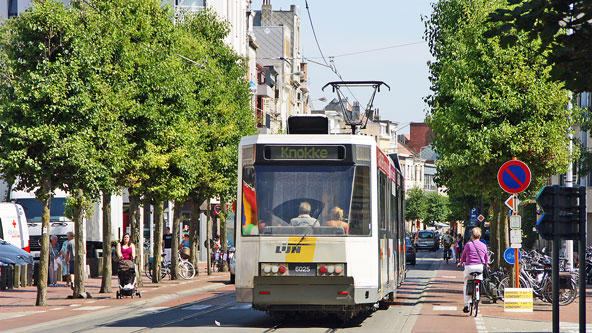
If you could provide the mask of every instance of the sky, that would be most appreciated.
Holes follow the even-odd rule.
[[[430,94],[427,63],[431,58],[427,44],[423,38],[425,27],[420,17],[431,14],[431,0],[369,0],[365,1],[343,0],[308,0],[310,13],[322,52],[329,63],[329,56],[334,56],[335,65],[344,80],[374,80],[383,81],[391,87],[390,91],[383,89],[377,94],[374,106],[380,109],[380,117],[399,123],[400,133],[408,133],[409,129],[408,122],[424,122],[426,107],[423,98]],[[314,38],[304,0],[270,0],[274,10],[289,10],[291,3],[300,8],[301,26],[301,47],[303,56],[317,62],[324,63]],[[314,99],[324,97],[330,100],[337,96],[328,87],[324,92],[320,90],[327,82],[340,80],[330,69],[313,63],[309,61],[308,70],[310,97],[315,108],[320,108],[327,104]],[[353,96],[363,105],[367,104],[371,92],[370,88],[352,89]],[[377,49],[412,43],[417,44],[346,56],[338,56],[348,53]],[[253,8],[259,10],[263,0],[254,0]],[[346,91],[352,101],[353,97]]]

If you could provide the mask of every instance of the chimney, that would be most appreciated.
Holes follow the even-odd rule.
[[[352,111],[352,119],[356,119],[356,120],[360,118],[360,106],[359,102],[355,101],[353,104]]]
[[[263,0],[263,4],[261,10],[261,26],[273,26],[272,17],[272,9],[271,0]]]

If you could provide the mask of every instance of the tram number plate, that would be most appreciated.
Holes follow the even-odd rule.
[[[292,276],[316,276],[316,264],[310,264],[312,263],[303,264],[295,263],[293,264],[289,264],[289,275]]]

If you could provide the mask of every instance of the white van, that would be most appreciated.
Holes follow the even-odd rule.
[[[21,205],[11,202],[0,202],[0,238],[15,246],[24,250],[30,253],[30,247],[29,230],[27,225],[27,221],[23,207]]]

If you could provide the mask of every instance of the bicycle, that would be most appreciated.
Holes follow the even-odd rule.
[[[474,278],[467,281],[467,294],[471,294],[471,301],[469,304],[469,316],[473,316],[473,312],[475,318],[478,313],[478,309],[480,298],[480,288],[481,280],[476,278],[483,273],[479,272],[473,272],[469,274]]]
[[[187,280],[191,279],[195,276],[196,272],[193,264],[187,259],[183,259],[179,253],[178,258],[178,270],[179,276],[183,279]],[[171,261],[161,261],[161,279],[165,278],[167,275],[171,276]],[[145,274],[148,278],[152,279],[152,264],[153,258],[150,258],[148,262],[145,267]],[[165,257],[164,253],[162,256]]]
[[[452,256],[451,248],[445,246],[444,249],[444,259],[446,262],[447,265],[449,260]]]

